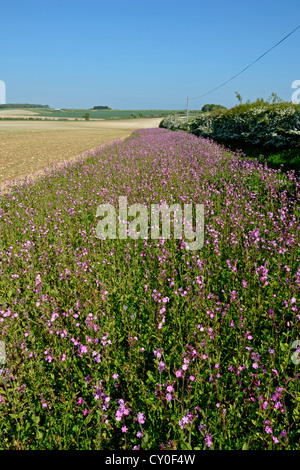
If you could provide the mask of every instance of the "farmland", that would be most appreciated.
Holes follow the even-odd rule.
[[[1,109],[0,107],[0,119],[29,119],[33,120],[40,119],[53,120],[51,119],[62,120],[75,119],[79,120],[83,119],[84,114],[89,113],[91,120],[114,120],[127,119],[150,118],[156,118],[160,117],[162,118],[170,114],[182,113],[184,111],[160,110],[119,110],[115,109],[105,110],[83,109],[66,109],[42,108],[28,107],[25,109],[20,108],[18,109],[13,108]]]
[[[299,338],[300,313],[299,308],[300,261],[299,218],[300,182],[293,171],[285,174],[230,151],[210,140],[180,131],[150,128],[137,130],[126,138],[85,153],[81,158],[46,169],[41,179],[21,181],[0,199],[1,262],[0,267],[0,339],[6,344],[6,361],[1,371],[0,390],[0,449],[82,449],[86,450],[177,449],[252,449],[300,450],[299,420],[300,410],[299,364],[295,343]],[[204,204],[204,245],[198,250],[187,250],[185,237],[177,238],[100,239],[96,236],[97,206],[108,202],[117,209],[119,196],[126,196],[129,204]]]
[[[108,141],[128,137],[134,129],[146,127],[157,127],[161,119],[136,119],[112,121],[49,121],[45,122],[35,121],[20,121],[14,120],[0,121],[0,188],[5,186],[5,183],[15,181],[26,176],[30,176],[34,173],[38,174],[44,167],[73,158]],[[31,111],[25,110],[11,110],[0,112],[9,112],[11,116],[30,115]]]

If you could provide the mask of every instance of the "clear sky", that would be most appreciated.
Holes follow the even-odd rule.
[[[300,80],[300,29],[248,70],[216,92],[200,99],[194,98],[213,89],[245,67],[300,24],[300,0],[290,0],[118,0],[0,0],[0,79],[6,82],[6,102],[11,103],[31,103],[48,104],[52,107],[79,108],[89,108],[98,105],[107,105],[115,109],[184,109],[188,95],[191,109],[200,109],[205,103],[216,103],[231,107],[237,103],[235,91],[239,92],[244,100],[253,100],[259,97],[268,98],[273,91],[283,99],[290,101],[292,92],[291,85],[294,80]]]

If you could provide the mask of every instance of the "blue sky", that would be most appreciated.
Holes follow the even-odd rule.
[[[88,108],[98,105],[107,105],[115,109],[184,109],[188,95],[191,109],[200,109],[205,103],[216,103],[231,107],[237,103],[235,91],[239,92],[245,101],[261,97],[268,98],[273,91],[285,100],[291,100],[291,85],[294,80],[300,80],[300,29],[248,70],[219,90],[201,99],[194,98],[209,91],[228,79],[254,60],[300,24],[300,0],[253,0],[249,1],[233,0],[215,0],[211,2],[200,0],[85,0],[0,0],[0,80],[5,80],[7,91],[6,101],[10,103],[35,103],[48,104],[53,107],[78,108]]]

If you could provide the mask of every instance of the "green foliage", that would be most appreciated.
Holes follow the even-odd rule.
[[[272,92],[270,98],[269,96],[268,102],[271,104],[282,103],[283,101],[276,93]]]
[[[96,110],[111,110],[111,108],[107,106],[94,106],[93,109]]]
[[[179,130],[179,129],[183,130],[182,126],[186,123],[186,117],[182,117],[174,115],[169,115],[160,122],[159,127],[164,128],[166,128],[170,130]]]
[[[176,116],[170,116],[161,123],[161,126],[173,130],[186,130],[198,136],[208,137],[220,143],[237,148],[242,148],[248,146],[252,146],[266,152],[300,148],[300,105],[295,104],[288,102],[283,102],[273,93],[269,99],[270,102],[265,101],[261,98],[252,103],[248,103],[240,104],[228,110],[219,109],[214,112],[200,114],[189,124],[188,129],[182,127],[182,124]]]
[[[87,112],[82,116],[83,119],[88,120],[90,119],[90,114],[91,113]]]
[[[241,105],[242,103],[242,98],[240,94],[241,93],[235,92],[235,94],[239,104]]]
[[[211,136],[214,139],[225,142],[240,141],[265,148],[274,148],[279,149],[290,148],[298,146],[300,142],[300,106],[290,103],[276,103],[272,104],[257,102],[250,104],[243,104],[224,112],[221,116],[217,116],[213,121]]]
[[[207,104],[203,106],[202,109],[203,112],[212,112],[218,110],[226,110],[227,108],[221,105],[211,104]]]

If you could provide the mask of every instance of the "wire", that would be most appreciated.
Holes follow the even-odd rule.
[[[273,46],[259,57],[242,70],[231,78],[212,90],[206,93],[196,97],[190,98],[190,100],[198,99],[212,93],[225,85],[241,74],[250,67],[257,62],[263,57],[276,47],[286,39],[293,34],[296,30],[300,28],[300,24],[292,31]]]

